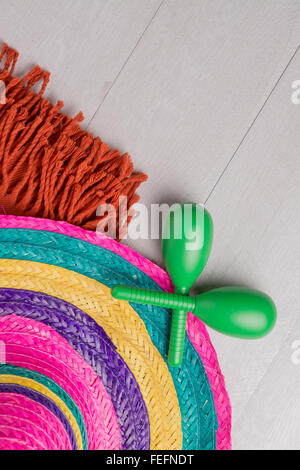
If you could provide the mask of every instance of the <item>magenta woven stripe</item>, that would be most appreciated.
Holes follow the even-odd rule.
[[[53,450],[71,450],[70,441],[62,424],[48,409],[20,394],[8,393],[2,393],[0,397],[1,398],[0,409],[0,426],[16,427],[19,429],[25,430],[33,436],[38,437],[44,449]],[[10,437],[14,438],[14,433]]]
[[[95,372],[69,344],[66,340],[59,335],[55,330],[34,320],[14,315],[0,317],[0,339],[6,344],[6,359],[7,363],[39,372],[49,377],[62,387],[73,399],[83,414],[87,429],[89,442],[89,449],[121,449],[120,432],[116,415],[109,396],[98,376]]]
[[[29,400],[35,410],[36,408],[35,403],[37,403],[39,409],[47,410],[51,415],[55,416],[59,423],[64,427],[65,433],[68,438],[67,449],[77,450],[77,446],[76,437],[73,429],[67,418],[59,407],[52,400],[41,393],[37,391],[27,387],[15,384],[0,383],[0,401],[4,400],[4,396],[17,397],[24,397]],[[15,400],[14,403],[18,403]]]
[[[4,450],[8,451],[23,450],[37,450],[31,445],[27,444],[23,441],[16,439],[2,437],[2,439],[0,436],[0,451],[4,451]]]
[[[50,231],[74,237],[105,248],[119,255],[144,272],[149,276],[161,287],[168,292],[172,292],[173,288],[170,278],[165,271],[130,248],[115,241],[104,234],[88,231],[64,222],[58,222],[46,219],[0,215],[0,228],[19,228]],[[207,376],[214,396],[214,400],[218,419],[219,428],[217,432],[217,449],[222,450],[231,449],[231,410],[230,401],[225,386],[225,382],[219,364],[216,353],[211,342],[205,326],[197,317],[189,313],[187,324],[187,332],[205,367]]]
[[[46,450],[41,442],[29,433],[17,427],[11,426],[0,427],[0,442],[11,441],[13,439],[9,436],[14,436],[13,440],[19,443],[26,445],[29,449],[36,450]],[[7,450],[6,444],[0,444],[0,446],[3,446],[2,450]]]

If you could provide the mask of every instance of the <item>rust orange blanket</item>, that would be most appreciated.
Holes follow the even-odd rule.
[[[0,81],[2,93],[0,103],[0,213],[48,218],[68,222],[94,231],[100,219],[96,214],[97,207],[106,203],[111,204],[118,212],[120,196],[127,196],[127,211],[138,199],[136,188],[148,178],[145,174],[135,172],[130,156],[126,153],[121,155],[118,150],[113,150],[104,142],[81,128],[80,123],[84,118],[81,112],[74,118],[69,117],[61,112],[64,103],[59,100],[54,107],[43,95],[49,81],[50,73],[37,66],[21,79],[13,75],[18,56],[18,52],[4,44],[0,53]],[[40,83],[40,91],[32,91],[35,87]],[[119,217],[116,222],[118,234]]]

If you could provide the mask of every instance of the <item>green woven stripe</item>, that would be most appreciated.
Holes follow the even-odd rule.
[[[83,448],[84,450],[88,449],[88,441],[87,432],[83,418],[81,413],[79,409],[68,393],[58,384],[48,377],[36,371],[31,370],[17,366],[9,364],[0,364],[0,375],[12,375],[26,378],[31,379],[45,386],[50,390],[64,402],[74,417],[77,423],[81,433],[83,444]]]

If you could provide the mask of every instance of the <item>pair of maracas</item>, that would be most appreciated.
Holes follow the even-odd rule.
[[[173,206],[164,221],[162,239],[162,249],[164,262],[175,288],[175,294],[121,286],[112,287],[112,297],[139,303],[149,304],[173,309],[168,357],[169,365],[174,366],[180,366],[183,358],[187,314],[188,310],[198,317],[205,323],[214,329],[228,335],[248,339],[258,338],[267,334],[274,326],[276,319],[276,309],[272,299],[262,292],[242,287],[226,287],[214,289],[194,297],[189,296],[190,289],[205,267],[211,250],[213,235],[213,223],[210,215],[204,207],[193,203]]]

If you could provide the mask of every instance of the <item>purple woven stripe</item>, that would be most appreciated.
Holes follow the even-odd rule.
[[[45,396],[39,392],[23,386],[12,384],[0,383],[0,393],[15,393],[23,395],[41,404],[54,414],[62,423],[69,437],[73,451],[77,449],[76,437],[74,431],[67,418],[59,407],[49,398]]]
[[[122,441],[122,448],[126,450],[145,450],[150,449],[150,425],[147,410],[139,386],[127,365],[117,352],[115,346],[102,328],[90,317],[72,304],[46,294],[23,290],[0,288],[0,316],[12,314],[28,317],[46,324],[58,331],[94,369],[102,381],[111,398],[119,423]]]

